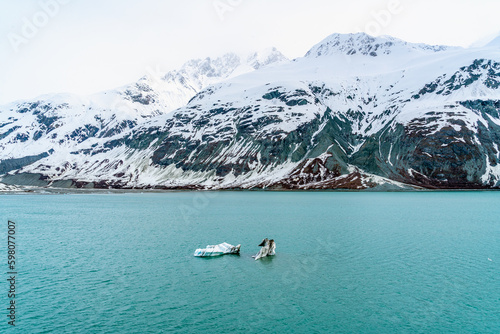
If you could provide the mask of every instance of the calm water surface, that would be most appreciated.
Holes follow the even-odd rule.
[[[17,289],[17,331],[27,333],[177,333],[204,332],[387,333],[500,332],[500,192],[354,193],[332,192],[179,192],[167,193],[37,195],[0,195],[1,240],[2,276],[0,287],[1,331],[9,330],[6,318],[7,297],[6,252],[7,218],[17,223],[18,274]],[[194,249],[223,241],[242,245],[242,255],[205,259],[193,257]],[[278,255],[259,261],[250,258],[259,250],[258,245],[264,237],[275,238]]]

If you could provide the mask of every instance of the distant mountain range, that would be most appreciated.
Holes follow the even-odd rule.
[[[413,188],[466,189],[498,188],[500,184],[500,38],[481,48],[463,48],[409,43],[392,37],[373,37],[361,33],[345,35],[334,34],[312,47],[304,57],[289,61],[276,48],[245,57],[229,54],[219,58],[188,61],[181,69],[164,74],[149,74],[132,85],[85,97],[70,95],[51,95],[28,101],[19,101],[0,107],[0,190],[12,190],[19,186],[99,188],[220,189],[409,189]]]

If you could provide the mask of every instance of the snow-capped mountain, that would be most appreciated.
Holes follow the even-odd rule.
[[[444,46],[434,46],[422,44],[409,43],[390,36],[385,36],[381,38],[376,38],[366,34],[334,34],[329,36],[309,50],[304,57],[317,57],[339,55],[359,55],[375,57],[384,55],[397,54],[403,57],[413,53],[418,55],[427,52],[438,52],[453,49],[452,47]]]
[[[188,188],[201,189],[238,188],[305,189],[346,188],[362,189],[377,187],[382,189],[409,186],[431,188],[497,188],[500,184],[500,50],[493,45],[470,49],[409,43],[392,37],[372,37],[361,33],[345,35],[334,34],[311,48],[304,57],[287,63],[277,55],[272,66],[256,57],[249,57],[244,64],[236,62],[229,74],[213,71],[202,61],[192,65],[227,79],[210,82],[210,75],[206,74],[205,88],[196,90],[188,103],[167,114],[168,107],[162,107],[163,89],[149,84],[156,106],[142,111],[139,123],[121,125],[122,119],[115,115],[116,122],[100,126],[112,132],[105,136],[99,131],[85,132],[84,140],[69,140],[54,146],[50,139],[60,128],[44,119],[33,119],[33,124],[45,124],[46,128],[36,141],[34,132],[27,133],[24,128],[13,129],[23,114],[15,108],[4,114],[0,126],[0,173],[5,173],[4,183],[86,187],[149,188]],[[189,62],[184,70],[162,77],[163,82],[180,82],[190,68]],[[26,153],[21,153],[23,140],[44,149],[43,153],[26,148]],[[28,109],[32,118],[44,113],[38,107]],[[65,125],[70,123],[71,107]],[[191,82],[182,87],[195,87]],[[225,63],[233,63],[229,55]]]
[[[152,117],[169,112],[185,104],[199,91],[207,86],[240,74],[249,72],[259,68],[289,61],[278,50],[273,48],[259,52],[253,53],[243,57],[232,53],[216,58],[195,59],[184,64],[180,69],[164,73],[157,69],[148,69],[148,73],[135,83],[116,89],[84,97],[71,94],[53,94],[26,101],[17,101],[0,107],[0,175],[8,171],[15,170],[56,152],[61,155],[65,155],[67,162],[71,161],[71,153],[76,149],[89,149],[134,127]],[[65,164],[61,169],[66,169],[69,165]]]
[[[120,91],[124,97],[134,102],[147,102],[162,101],[161,112],[166,113],[183,106],[197,93],[204,88],[228,78],[247,73],[272,64],[278,64],[290,61],[275,48],[270,48],[262,51],[253,53],[245,56],[241,56],[234,53],[229,53],[217,58],[209,58],[192,60],[183,65],[179,70],[171,71],[165,74],[160,71],[160,69],[149,68],[146,75],[133,85],[127,86]]]

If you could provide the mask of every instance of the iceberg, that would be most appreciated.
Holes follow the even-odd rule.
[[[241,245],[234,246],[225,242],[217,245],[207,245],[206,248],[199,249],[195,249],[194,256],[199,257],[212,257],[219,256],[227,254],[239,254]]]
[[[262,247],[258,254],[257,253],[254,257],[256,261],[257,260],[264,257],[275,255],[276,244],[275,243],[273,239],[269,240],[270,239],[266,238],[258,245]]]

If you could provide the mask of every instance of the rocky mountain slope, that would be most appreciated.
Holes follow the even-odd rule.
[[[500,50],[495,43],[479,48],[468,49],[408,43],[391,37],[372,37],[365,34],[334,34],[313,47],[304,57],[287,62],[278,55],[256,65],[247,59],[246,70],[240,65],[221,66],[232,71],[203,71],[206,75],[198,80],[188,70],[192,67],[206,69],[204,61],[190,63],[182,70],[161,78],[186,93],[172,94],[183,97],[176,100],[164,92],[177,90],[154,83],[141,90],[141,81],[132,89],[116,90],[136,107],[113,106],[103,97],[50,99],[50,105],[42,101],[16,103],[0,110],[0,171],[3,183],[19,185],[114,188],[171,188],[214,189],[237,188],[294,189],[392,189],[402,187],[443,188],[498,188],[500,181],[500,89]],[[216,73],[218,79],[213,81],[208,73]],[[230,55],[223,63],[232,64]],[[188,76],[191,81],[179,79]]]

